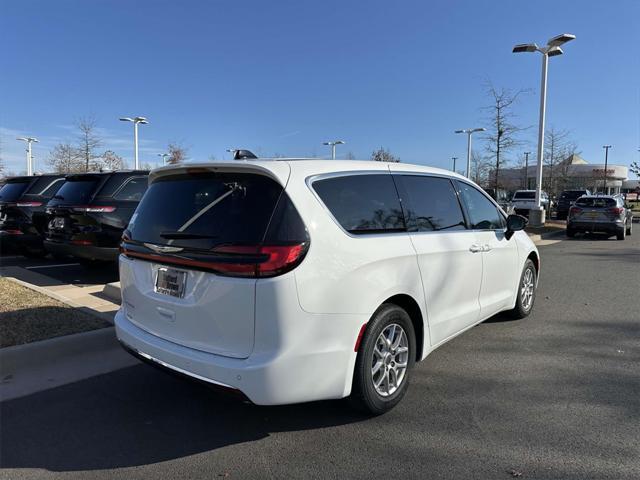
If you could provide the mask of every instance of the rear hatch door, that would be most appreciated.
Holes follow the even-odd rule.
[[[179,168],[152,174],[149,187],[132,218],[125,233],[120,264],[120,276],[124,312],[129,320],[141,328],[163,339],[198,350],[236,358],[247,358],[253,349],[254,339],[255,298],[256,278],[250,274],[251,251],[262,242],[288,179],[289,167],[286,162],[274,162],[268,170],[254,165]]]
[[[76,235],[87,233],[99,226],[91,217],[86,215],[86,208],[90,204],[106,177],[104,174],[69,175],[62,186],[48,203],[46,211],[48,220],[47,231],[47,239],[55,241],[69,240]]]
[[[572,216],[574,220],[582,222],[601,223],[609,223],[615,220],[615,216],[611,211],[611,209],[616,207],[616,201],[610,198],[592,198],[582,198],[577,200],[572,211]]]
[[[34,179],[33,177],[18,177],[7,180],[7,183],[0,188],[0,230],[11,230],[17,228],[17,226],[24,218],[24,214],[17,208],[17,203],[24,193],[32,183]]]

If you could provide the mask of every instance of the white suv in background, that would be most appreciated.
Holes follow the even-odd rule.
[[[514,194],[511,202],[516,214],[524,215],[528,217],[529,211],[536,208],[535,196],[536,192],[535,190],[517,190]],[[547,192],[541,191],[541,206],[545,209],[547,209],[549,205],[549,198]]]
[[[122,305],[115,319],[117,336],[127,350],[148,362],[224,388],[240,392],[255,404],[270,405],[349,397],[358,405],[375,414],[387,411],[400,401],[408,388],[412,366],[448,340],[497,313],[506,310],[519,319],[530,314],[534,303],[540,262],[537,250],[523,229],[527,220],[517,215],[508,216],[478,187],[465,178],[447,171],[415,165],[363,161],[264,160],[182,165],[152,171],[149,187],[122,239],[120,262]]]

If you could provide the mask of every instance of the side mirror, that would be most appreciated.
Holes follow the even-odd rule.
[[[512,214],[507,217],[507,229],[505,235],[508,241],[513,235],[515,231],[519,231],[524,229],[528,223],[528,220],[524,217],[516,214]]]

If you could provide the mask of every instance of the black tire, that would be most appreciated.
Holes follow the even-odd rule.
[[[515,308],[508,312],[508,314],[511,318],[520,319],[527,317],[532,311],[535,301],[537,289],[537,272],[534,264],[532,260],[528,259],[525,263],[519,282],[518,287],[517,298]],[[533,284],[533,290],[531,294],[531,299],[527,307],[523,303],[523,297],[522,293],[524,286],[524,281],[528,271],[531,272]]]
[[[621,228],[623,229],[619,229],[616,233],[616,236],[617,240],[625,240],[626,236],[626,230],[625,228]]]
[[[568,228],[566,230],[566,235],[568,238],[572,238],[575,237],[576,231],[572,229]]]
[[[395,304],[384,304],[376,311],[367,326],[359,348],[355,367],[350,401],[354,407],[373,415],[380,415],[390,410],[398,404],[405,394],[409,386],[410,374],[415,362],[416,354],[416,342],[414,329],[410,318],[405,310]],[[387,396],[380,395],[374,385],[374,375],[372,371],[374,364],[374,350],[380,336],[386,329],[394,324],[401,327],[404,331],[407,340],[408,348],[406,361],[407,365],[400,383],[396,390]],[[399,358],[403,354],[398,353],[395,357],[390,356],[390,361]],[[382,362],[383,368],[391,367],[386,360]]]

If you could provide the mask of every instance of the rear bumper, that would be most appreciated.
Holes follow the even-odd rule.
[[[24,248],[33,249],[41,249],[43,245],[41,236],[33,234],[17,234],[9,233],[4,230],[0,230],[0,248],[5,249],[20,250]]]
[[[617,222],[589,222],[571,221],[567,221],[567,229],[571,229],[575,231],[603,232],[606,233],[615,233],[623,229],[625,225],[623,221]]]
[[[44,248],[51,253],[61,255],[66,255],[89,260],[95,260],[113,262],[117,261],[119,254],[119,248],[102,247],[83,245],[75,245],[67,243],[48,240],[44,240]]]
[[[335,324],[323,315],[317,315],[317,326],[325,330],[324,334],[315,333],[316,343],[302,341],[267,351],[255,348],[254,353],[245,359],[227,357],[189,348],[167,341],[140,328],[127,319],[122,307],[115,316],[115,326],[118,339],[128,351],[160,367],[227,390],[237,391],[254,403],[260,405],[274,405],[342,398],[350,394],[356,355],[352,348],[336,348],[336,342],[323,342],[318,339],[329,337],[331,328],[335,332]],[[351,335],[350,330],[358,324],[355,320],[352,325],[345,325],[342,333],[348,340],[345,344],[351,344],[357,336],[358,329]],[[304,324],[306,318],[294,318],[297,323]]]

